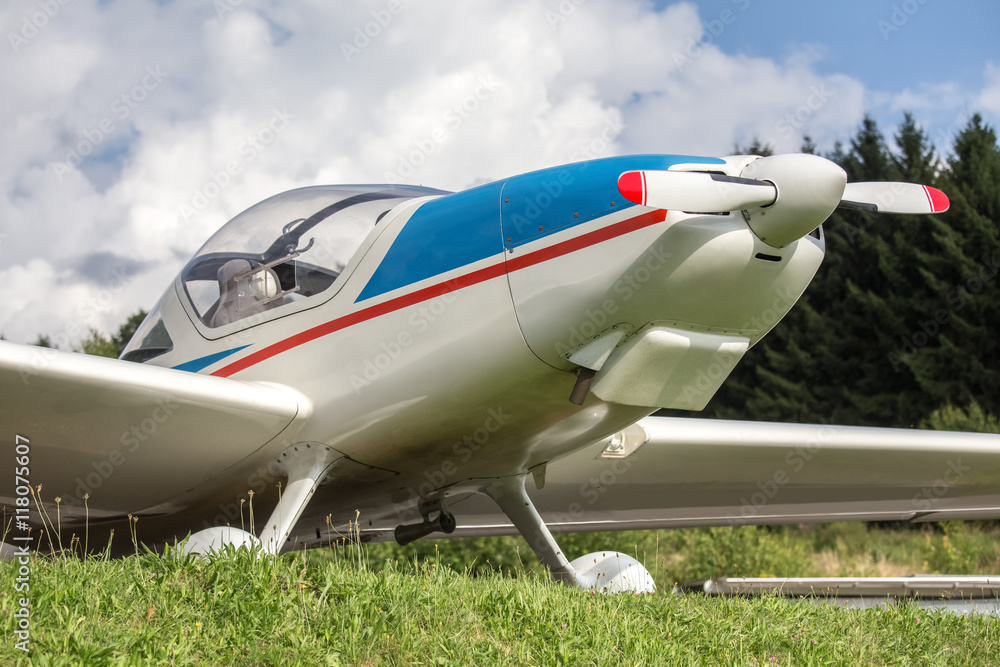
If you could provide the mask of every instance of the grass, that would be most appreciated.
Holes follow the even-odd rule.
[[[46,665],[190,664],[417,665],[700,664],[745,665],[995,664],[1000,651],[1000,627],[996,618],[928,612],[904,603],[896,607],[854,610],[778,598],[728,599],[669,594],[671,581],[727,574],[747,575],[872,574],[868,570],[889,567],[929,571],[959,563],[970,567],[962,572],[996,571],[997,535],[987,527],[950,524],[940,531],[881,532],[858,523],[804,528],[756,528],[665,531],[597,536],[562,536],[560,541],[571,555],[612,545],[639,554],[659,581],[659,595],[595,595],[551,584],[518,540],[509,539],[424,542],[408,547],[351,545],[261,558],[242,551],[209,560],[185,559],[172,552],[119,558],[34,555],[31,562],[31,664]],[[13,646],[16,563],[0,566],[1,664],[27,664],[27,658]]]
[[[1000,574],[1000,528],[990,523],[952,522],[926,526],[921,529],[878,530],[863,523],[842,523],[800,527],[794,526],[691,529],[588,534],[556,535],[558,543],[571,558],[589,552],[611,548],[631,554],[646,564],[661,590],[674,584],[724,576],[900,576],[918,573],[977,574]],[[387,543],[368,546],[369,557],[378,562],[387,559],[430,560],[476,574],[498,570],[513,574],[537,567],[535,557],[519,537],[414,542],[406,548]]]

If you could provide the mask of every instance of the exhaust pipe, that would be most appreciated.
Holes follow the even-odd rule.
[[[453,533],[457,525],[454,516],[449,512],[441,511],[436,519],[414,524],[398,525],[394,531],[395,540],[399,545],[404,546],[435,532],[442,532],[446,534]]]

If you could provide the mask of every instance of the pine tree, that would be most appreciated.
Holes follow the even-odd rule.
[[[118,333],[111,337],[111,341],[114,345],[116,350],[115,357],[119,357],[134,335],[136,331],[145,319],[148,313],[144,310],[140,309],[126,320],[119,328]]]
[[[904,216],[880,214],[868,217],[866,230],[856,238],[862,262],[846,280],[850,294],[849,307],[855,316],[854,326],[844,333],[854,341],[861,361],[856,389],[846,392],[858,409],[858,422],[886,426],[914,426],[938,406],[922,388],[904,359],[911,349],[933,342],[924,328],[936,311],[935,285],[938,279],[935,271],[927,269],[940,253],[933,238],[932,216]],[[896,152],[877,156],[873,150],[877,140],[872,134],[874,127],[866,123],[852,147],[857,154],[866,156],[861,164],[848,158],[848,165],[880,180],[902,180],[937,185],[939,163],[929,139],[910,114],[906,114],[895,136]]]
[[[738,142],[734,143],[733,150],[733,155],[758,155],[764,157],[770,156],[774,154],[774,146],[762,143],[758,137],[754,137],[750,144],[742,147]]]
[[[922,423],[922,427],[938,430],[974,432],[1000,434],[1000,419],[993,415],[985,412],[978,403],[972,402],[968,407],[964,409],[948,404],[935,411]]]
[[[115,345],[110,338],[106,337],[96,329],[90,328],[88,337],[82,341],[78,351],[82,352],[89,355],[106,357],[111,358],[117,358],[118,354]]]

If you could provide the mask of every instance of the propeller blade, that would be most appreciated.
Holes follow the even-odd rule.
[[[618,188],[622,195],[632,202],[653,208],[701,213],[722,213],[773,204],[778,192],[773,184],[763,181],[702,172],[677,172],[654,170],[650,171],[631,171],[621,174],[618,180]]]
[[[948,210],[950,203],[948,197],[941,191],[935,188],[923,185],[899,182],[858,182],[847,184],[841,201],[837,208],[873,212],[907,214],[924,214],[939,213]]]

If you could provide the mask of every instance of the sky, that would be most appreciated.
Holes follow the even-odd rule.
[[[993,34],[1000,25],[1000,3],[986,0],[846,0],[837,3],[782,0],[706,0],[699,2],[635,0],[519,0],[456,2],[393,0],[343,3],[265,0],[5,0],[0,7],[0,91],[0,333],[13,342],[31,342],[44,333],[65,350],[77,345],[90,327],[111,334],[132,312],[151,308],[193,253],[224,222],[253,204],[283,190],[315,184],[404,182],[456,190],[523,172],[582,159],[633,153],[725,154],[757,137],[781,152],[797,151],[807,133],[824,152],[853,135],[867,113],[889,134],[909,110],[943,152],[973,112],[995,127],[1000,119],[1000,49]]]

